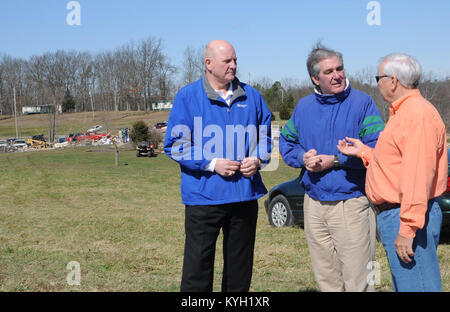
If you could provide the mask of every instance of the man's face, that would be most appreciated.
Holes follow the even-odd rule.
[[[206,66],[207,68],[218,82],[223,83],[228,83],[234,80],[236,74],[237,66],[237,60],[236,55],[234,49],[231,45],[222,45],[215,49],[214,58],[206,58]]]
[[[320,87],[323,94],[336,94],[340,93],[345,90],[346,84],[346,78],[343,66],[341,62],[337,56],[333,56],[326,59],[321,60],[318,64],[320,68],[318,77],[312,77],[313,82]]]
[[[384,100],[389,103],[388,96],[388,88],[390,80],[390,77],[384,77],[380,78],[377,84],[378,89]],[[383,68],[384,70],[385,64],[383,63],[381,64],[380,65],[378,71],[378,76],[385,76],[383,73]]]

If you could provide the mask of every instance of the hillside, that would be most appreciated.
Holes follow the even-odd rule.
[[[76,132],[84,132],[89,128],[95,125],[101,125],[105,129],[109,129],[113,133],[122,128],[130,128],[135,121],[142,120],[147,123],[154,124],[168,119],[170,112],[166,111],[151,112],[145,113],[141,111],[120,111],[117,117],[115,112],[95,112],[71,113],[59,114],[56,118],[56,135],[61,136]],[[49,127],[49,116],[42,114],[19,116],[18,121],[19,137],[27,137],[38,134],[43,134],[48,137]],[[0,116],[0,138],[5,139],[9,137],[15,137],[15,122],[13,116]]]

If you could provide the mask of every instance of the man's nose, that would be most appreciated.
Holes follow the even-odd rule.
[[[340,71],[335,71],[337,70],[333,71],[332,76],[334,79],[341,79],[342,77],[342,72]]]

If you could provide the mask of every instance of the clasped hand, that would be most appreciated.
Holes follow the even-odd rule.
[[[310,150],[304,154],[303,159],[304,164],[306,169],[307,170],[311,172],[320,172],[328,169],[332,167],[334,162],[334,156],[332,155],[317,155],[317,151],[314,149]]]
[[[241,162],[237,161],[234,161],[226,159],[220,159],[222,158],[217,159],[214,171],[222,176],[227,177],[234,175],[239,170],[244,177],[250,177],[254,175],[257,171],[260,166],[260,162],[258,158],[254,157],[246,157]]]

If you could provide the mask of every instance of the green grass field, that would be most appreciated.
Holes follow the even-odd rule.
[[[133,151],[120,151],[120,167],[114,167],[114,154],[112,150],[97,147],[8,154],[0,154],[0,174],[2,182],[0,186],[0,291],[178,291],[180,282],[184,240],[184,211],[179,192],[179,167],[162,153],[155,158],[136,158]],[[263,206],[264,197],[259,200],[260,206],[255,251],[254,270],[251,291],[318,291],[315,283],[304,233],[301,228],[270,228]],[[278,170],[261,174],[268,189],[297,175],[297,170],[287,167],[281,160]],[[390,275],[382,245],[377,245],[377,260],[381,266],[381,282],[376,288],[380,291],[391,291]],[[447,243],[438,248],[445,292],[450,290],[449,262],[450,247]],[[70,271],[66,266],[70,261],[78,261],[81,269],[80,286],[70,286],[66,279]],[[219,237],[216,260],[214,290],[220,291],[222,260],[221,236]]]

